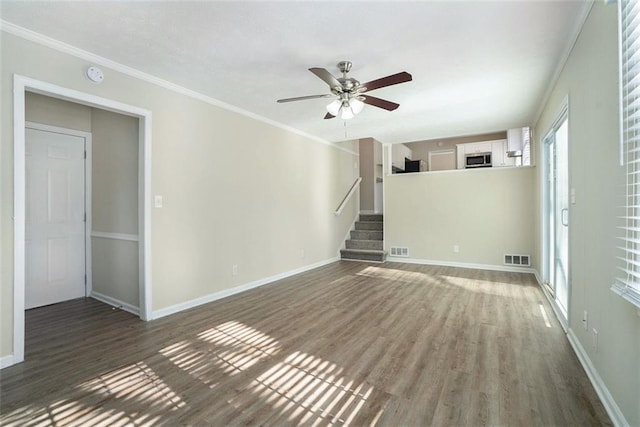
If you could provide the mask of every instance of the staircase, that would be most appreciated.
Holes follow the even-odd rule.
[[[383,249],[383,215],[379,214],[360,214],[359,220],[355,224],[355,230],[351,230],[351,239],[346,241],[346,249],[340,250],[342,259],[364,261],[384,262],[387,253]]]

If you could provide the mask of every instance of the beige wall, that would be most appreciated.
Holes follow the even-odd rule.
[[[629,303],[609,290],[616,275],[616,260],[619,231],[616,227],[617,206],[621,203],[624,186],[624,171],[618,162],[618,97],[617,17],[615,4],[607,6],[602,2],[595,3],[535,129],[539,144],[555,119],[564,98],[569,97],[569,133],[570,185],[575,188],[576,203],[570,206],[570,287],[569,325],[630,425],[640,425],[640,312]],[[582,315],[584,310],[588,312],[589,332],[582,327]],[[598,349],[593,348],[592,328],[598,330]],[[541,150],[537,150],[539,163]]]
[[[373,148],[374,146],[374,165],[375,171],[374,175],[376,180],[374,186],[374,209],[375,213],[383,213],[383,181],[384,174],[383,167],[383,163],[382,144],[378,141],[374,139]]]
[[[25,119],[29,121],[59,127],[78,130],[87,132],[91,132],[92,107],[82,105],[57,99],[34,93],[28,92],[25,97]]]
[[[360,164],[360,176],[362,179],[360,186],[360,211],[375,211],[375,172],[376,168],[374,162],[374,142],[373,138],[364,138],[359,140],[359,152],[360,156],[359,160]]]
[[[138,235],[138,181],[139,119],[98,109],[92,109],[92,230],[101,232],[134,235]],[[134,241],[92,237],[92,290],[135,307],[139,307],[138,243]]]
[[[534,259],[535,181],[535,169],[530,167],[443,171],[426,174],[401,174],[385,176],[385,249],[395,246],[409,247],[409,258],[441,262],[481,264],[492,266],[503,266],[503,256],[508,253],[519,254],[530,254]],[[459,254],[453,251],[453,245],[459,245]]]
[[[152,192],[164,196],[164,207],[151,212],[151,233],[152,307],[154,311],[336,257],[345,236],[357,213],[357,197],[352,199],[340,217],[332,214],[358,175],[357,155],[146,82],[103,67],[105,81],[100,85],[93,85],[81,76],[90,63],[86,61],[2,32],[1,117],[1,201],[0,222],[2,238],[1,256],[0,315],[1,332],[0,357],[12,353],[13,253],[13,168],[12,81],[14,73],[150,110],[152,114]],[[232,276],[233,264],[238,265],[239,275]],[[357,144],[346,144],[350,150],[357,152]]]
[[[96,231],[116,233],[138,234],[138,132],[138,118],[131,117],[93,108],[92,117],[92,139],[93,143],[92,164],[92,184],[94,196],[92,200],[92,228]]]
[[[119,302],[123,302],[135,308],[139,308],[139,260],[138,243],[133,241],[92,237],[92,290],[104,296],[109,297]]]

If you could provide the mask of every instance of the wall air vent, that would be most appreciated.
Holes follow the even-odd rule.
[[[506,265],[521,266],[525,266],[529,267],[531,264],[530,259],[530,255],[516,254],[505,254],[504,257],[504,264]]]
[[[402,257],[408,257],[409,255],[409,251],[407,247],[391,247],[390,250],[390,254],[391,256]]]

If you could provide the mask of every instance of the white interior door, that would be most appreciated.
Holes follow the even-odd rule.
[[[25,308],[28,309],[85,296],[85,138],[42,130],[26,128],[26,267]]]

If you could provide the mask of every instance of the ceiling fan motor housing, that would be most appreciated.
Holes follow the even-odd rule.
[[[352,62],[350,61],[342,61],[337,64],[339,70],[344,74],[348,73],[351,69],[352,65]]]

